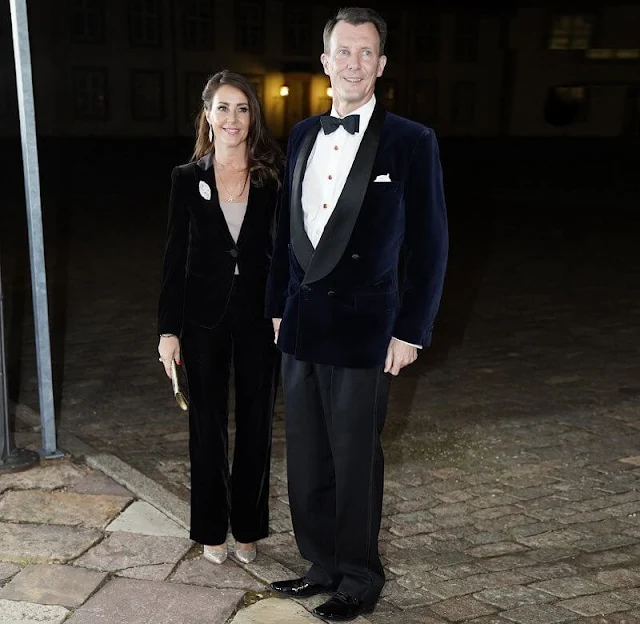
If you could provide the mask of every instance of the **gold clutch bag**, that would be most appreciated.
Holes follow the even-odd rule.
[[[174,359],[171,364],[171,378],[173,391],[176,402],[183,411],[188,411],[188,400],[182,387],[177,365]]]

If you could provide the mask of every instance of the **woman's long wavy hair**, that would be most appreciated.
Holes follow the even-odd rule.
[[[209,133],[210,127],[206,115],[211,109],[214,96],[217,90],[223,85],[228,85],[236,88],[243,92],[248,101],[250,116],[250,124],[247,139],[248,166],[252,182],[258,186],[263,186],[270,180],[280,183],[280,175],[284,157],[281,149],[268,130],[261,104],[250,82],[242,75],[225,69],[210,77],[205,86],[202,93],[203,106],[196,120],[196,141],[191,161],[198,160],[210,152],[215,150],[215,141],[209,141]]]

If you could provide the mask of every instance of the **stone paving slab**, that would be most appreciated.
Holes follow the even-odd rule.
[[[0,599],[4,599],[29,602],[41,604],[56,605],[72,608],[77,607],[84,603],[106,577],[106,574],[66,565],[28,565],[9,583],[0,591]]]
[[[295,574],[289,569],[278,561],[267,557],[261,557],[259,556],[250,564],[243,565],[247,570],[258,578],[268,583],[288,578],[295,578]]]
[[[184,501],[148,476],[110,453],[93,453],[86,457],[87,464],[111,477],[117,478],[118,483],[124,486],[131,492],[163,511],[166,515],[185,528],[189,526],[189,505]]]
[[[438,616],[430,610],[425,608],[420,608],[404,610],[395,607],[385,601],[379,601],[372,613],[366,615],[364,619],[372,624],[448,624],[447,621]],[[500,624],[505,624],[504,621]]]
[[[145,501],[135,501],[130,505],[114,520],[105,529],[110,532],[121,531],[149,535],[153,535],[171,537],[189,538],[189,532],[169,518],[160,511]]]
[[[120,497],[131,498],[131,493],[125,488],[99,471],[92,470],[92,471],[72,486],[69,490],[81,494],[107,495]]]
[[[110,572],[130,571],[135,568],[143,568],[151,566],[175,566],[193,546],[191,540],[180,538],[143,535],[123,532],[114,532],[73,562],[77,566]]]
[[[117,578],[110,581],[96,594],[73,614],[66,622],[76,624],[187,624],[224,624],[234,611],[243,594],[242,590],[226,589],[210,589],[176,584],[124,579]]]
[[[578,597],[584,595],[607,591],[611,588],[603,584],[597,583],[583,577],[574,576],[555,579],[532,584],[531,587],[553,595],[554,596],[565,599]]]
[[[138,566],[117,570],[115,573],[116,576],[121,577],[140,580],[155,581],[164,581],[169,577],[175,566],[174,564],[156,564],[158,565]]]
[[[72,487],[81,481],[88,473],[88,467],[76,465],[67,459],[59,459],[54,462],[40,463],[22,472],[4,474],[0,474],[0,493],[10,489],[30,489],[51,490],[66,487]]]
[[[278,598],[271,598],[262,600],[239,611],[232,620],[233,624],[299,624],[318,623],[319,620],[313,616],[304,608],[295,602]]]
[[[81,494],[70,492],[48,492],[38,490],[6,491],[0,498],[0,521],[27,522],[45,524],[91,527],[103,529],[129,503],[130,498],[102,495]]]
[[[248,591],[264,591],[267,587],[256,580],[256,578],[246,572],[229,558],[223,565],[215,565],[200,557],[196,559],[186,560],[181,562],[170,580],[177,583],[210,587],[237,589]]]
[[[0,624],[20,624],[18,623],[30,624],[42,623],[47,624],[61,624],[70,612],[62,606],[54,606],[0,599]]]
[[[431,606],[432,611],[450,621],[455,622],[467,621],[476,618],[492,614],[497,612],[496,608],[467,596],[454,598],[437,603]]]
[[[607,615],[612,613],[631,610],[632,605],[617,598],[613,592],[608,592],[590,596],[583,596],[559,602],[557,606],[585,616],[594,616]]]
[[[501,617],[509,621],[519,624],[557,624],[570,621],[575,620],[577,614],[553,605],[528,605],[519,608],[506,611],[501,613]]]
[[[79,556],[102,538],[102,532],[97,530],[79,527],[39,525],[24,525],[8,523],[0,523],[0,560],[20,564],[46,562],[66,562]]]
[[[14,576],[19,572],[21,568],[15,564],[7,563],[0,563],[0,586],[2,586],[6,581]]]

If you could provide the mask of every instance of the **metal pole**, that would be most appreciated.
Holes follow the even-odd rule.
[[[0,270],[0,473],[20,471],[28,468],[38,462],[38,456],[35,452],[15,448],[12,443],[9,427],[9,420],[8,399],[5,348],[4,327],[2,275]]]
[[[39,397],[42,431],[42,444],[41,455],[46,458],[63,457],[56,447],[55,414],[54,407],[46,280],[42,223],[36,129],[26,0],[10,0],[19,113],[28,222],[31,276],[34,314]]]

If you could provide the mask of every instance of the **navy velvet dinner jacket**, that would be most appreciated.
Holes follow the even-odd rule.
[[[279,348],[299,360],[344,367],[367,368],[383,365],[391,336],[422,347],[431,344],[433,324],[440,304],[448,255],[448,228],[438,144],[433,129],[387,112],[377,104],[339,199],[315,251],[304,230],[301,195],[304,172],[320,126],[319,115],[297,123],[290,133],[284,177],[284,188],[280,198],[278,231],[267,286],[266,311],[267,317],[282,318],[278,341]],[[389,175],[390,182],[375,181],[376,177]]]

